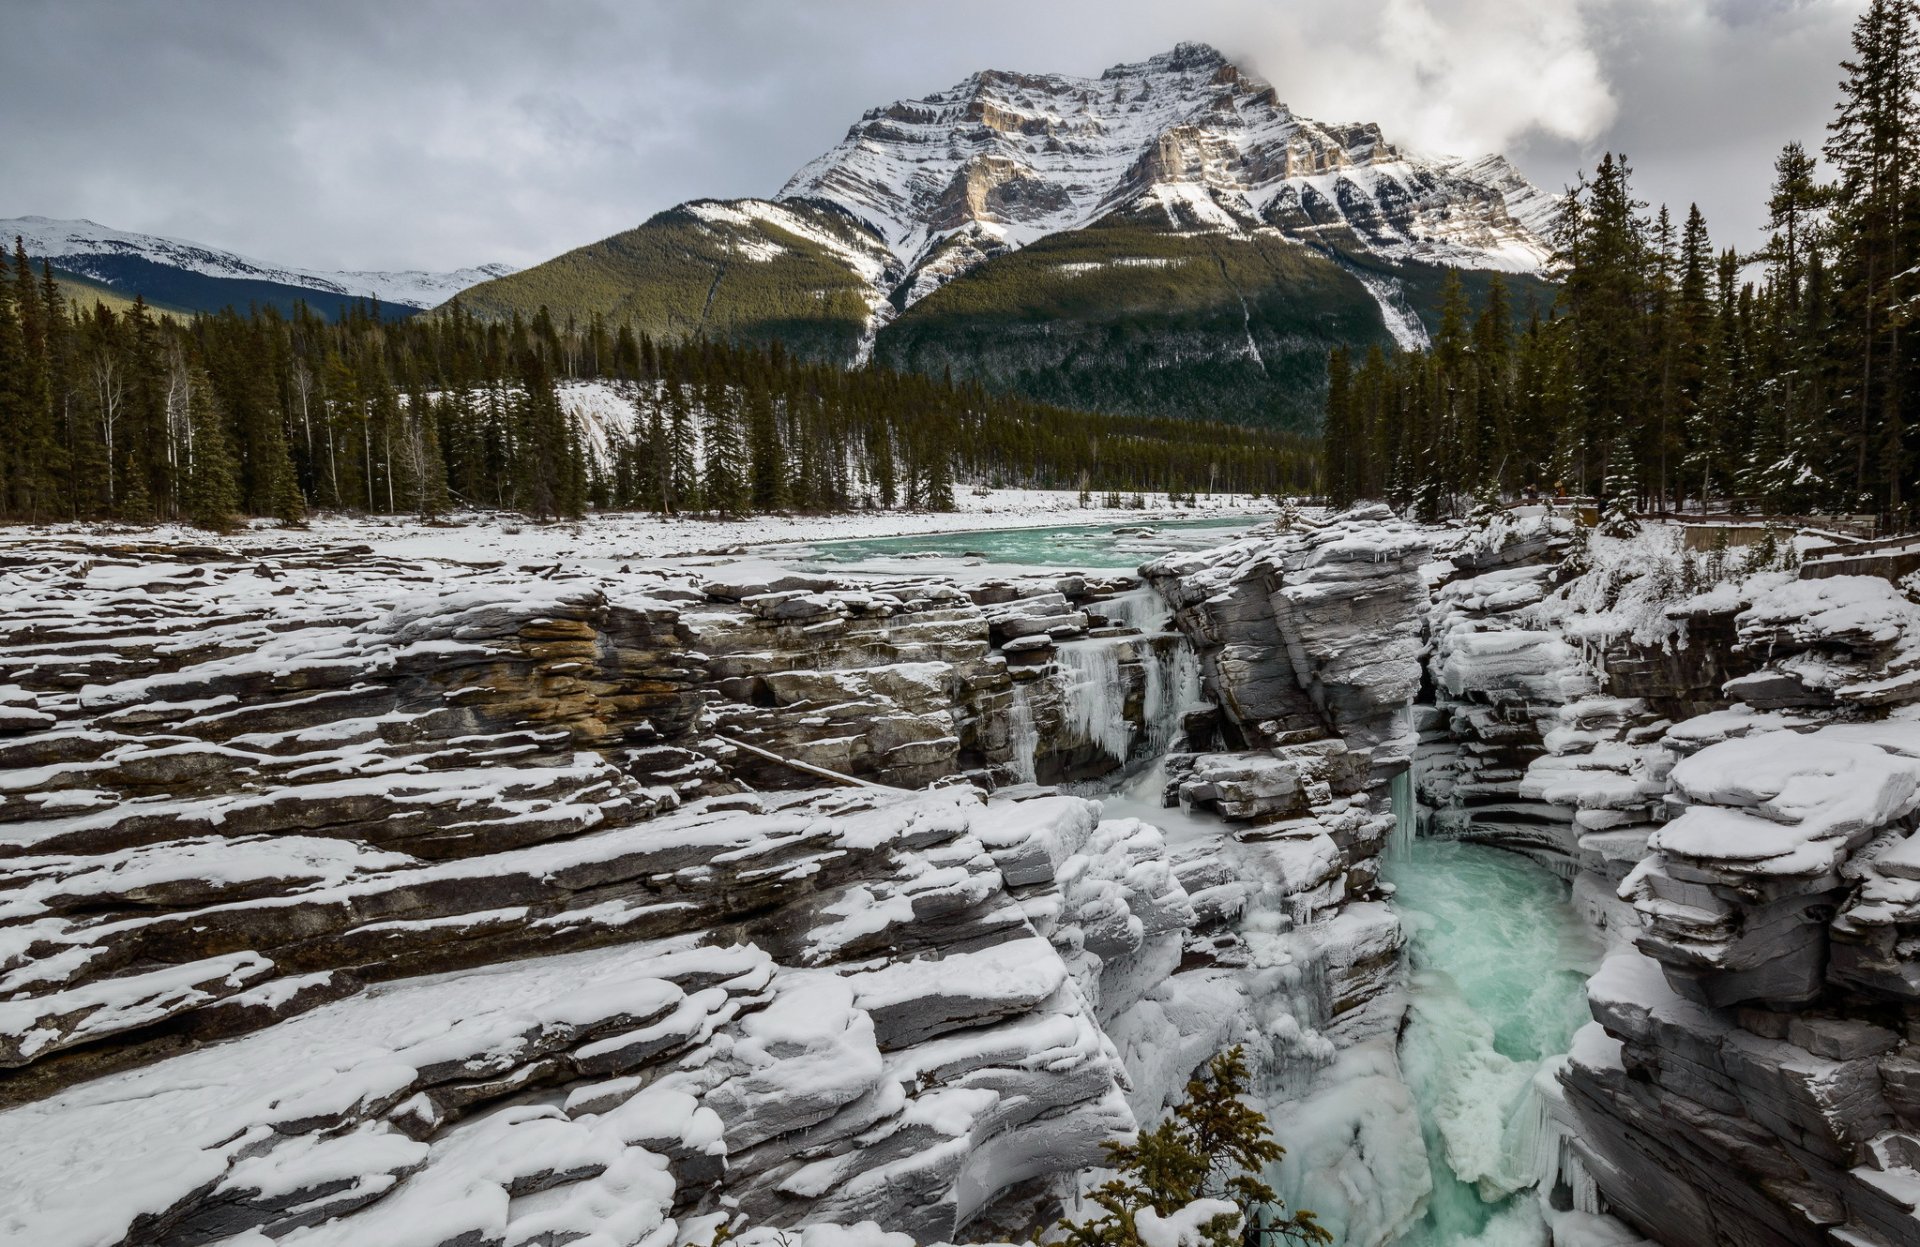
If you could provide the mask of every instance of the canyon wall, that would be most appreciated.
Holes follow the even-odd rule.
[[[1488,541],[1472,541],[1436,590],[1418,777],[1427,834],[1481,841],[1524,852],[1574,882],[1575,898],[1612,944],[1588,991],[1593,1018],[1559,1072],[1554,1116],[1560,1206],[1615,1214],[1667,1247],[1842,1244],[1892,1247],[1920,1240],[1920,1105],[1913,1093],[1920,1043],[1912,845],[1920,767],[1920,714],[1913,705],[1920,608],[1890,582],[1858,576],[1803,581],[1790,569],[1714,567],[1655,531],[1628,542],[1594,538],[1583,569],[1545,551],[1486,568]]]
[[[724,1221],[758,1245],[798,1226],[810,1247],[1017,1238],[1057,1215],[1101,1145],[1158,1116],[1206,1056],[1239,1042],[1290,1155],[1277,1180],[1351,1244],[1392,1242],[1424,1209],[1429,1159],[1401,1058],[1408,1019],[1405,934],[1380,865],[1403,828],[1388,797],[1412,776],[1426,834],[1514,848],[1560,874],[1610,950],[1588,990],[1593,1021],[1537,1084],[1540,1193],[1567,1245],[1642,1235],[1663,1244],[1900,1246],[1920,1227],[1920,868],[1909,835],[1920,807],[1920,611],[1888,581],[1693,567],[1657,541],[1594,542],[1569,567],[1553,527],[1436,531],[1374,509],[1156,560],[1134,577],[819,577],[737,560],[681,571],[446,566],[357,548],[87,541],[6,549],[0,703],[0,1228],[33,1243],[422,1244],[702,1241]],[[1072,795],[1038,786],[1091,779],[1110,794]]]

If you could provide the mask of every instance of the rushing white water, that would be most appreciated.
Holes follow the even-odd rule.
[[[1546,1247],[1549,1238],[1535,1188],[1542,1180],[1569,1179],[1578,1198],[1581,1174],[1560,1174],[1561,1139],[1552,1115],[1554,1087],[1543,1093],[1536,1080],[1567,1051],[1574,1031],[1587,1020],[1584,986],[1601,953],[1597,941],[1569,902],[1567,887],[1558,877],[1518,855],[1482,846],[1422,839],[1387,864],[1385,875],[1396,887],[1395,901],[1411,937],[1412,1011],[1400,1045],[1401,1066],[1418,1108],[1433,1183],[1424,1217],[1398,1241],[1399,1247]]]
[[[1150,585],[1143,585],[1098,603],[1094,608],[1115,624],[1132,628],[1143,633],[1158,633],[1166,631],[1170,622],[1170,610],[1164,598]]]

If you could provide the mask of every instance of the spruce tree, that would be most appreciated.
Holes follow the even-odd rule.
[[[236,525],[240,494],[236,479],[236,466],[224,418],[216,405],[211,382],[203,376],[197,378],[192,390],[192,459],[188,465],[185,504],[187,518],[195,526],[218,532],[230,531]]]
[[[1168,1216],[1202,1199],[1223,1199],[1235,1207],[1238,1214],[1219,1217],[1200,1227],[1206,1247],[1264,1247],[1282,1240],[1317,1247],[1333,1243],[1333,1237],[1310,1210],[1289,1211],[1261,1175],[1286,1152],[1274,1140],[1265,1116],[1242,1102],[1248,1086],[1248,1067],[1239,1047],[1210,1060],[1203,1076],[1188,1081],[1185,1100],[1160,1126],[1139,1132],[1134,1142],[1104,1144],[1114,1176],[1091,1193],[1098,1215],[1085,1222],[1062,1221],[1057,1227],[1070,1247],[1147,1247],[1161,1238],[1143,1232],[1142,1215]]]
[[[1832,270],[1842,386],[1836,388],[1836,425],[1846,431],[1856,502],[1895,515],[1904,509],[1907,362],[1903,357],[1900,283],[1919,261],[1914,226],[1906,217],[1913,205],[1920,145],[1920,99],[1920,7],[1911,0],[1872,0],[1855,25],[1839,111],[1830,128],[1825,154],[1838,175],[1833,191],[1837,244]]]
[[[696,430],[685,392],[676,378],[669,381],[666,392],[666,422],[662,468],[667,481],[663,511],[672,514],[685,510],[701,510],[699,450]]]
[[[707,507],[725,517],[735,517],[745,513],[749,497],[745,453],[734,408],[734,395],[726,386],[715,384],[705,390],[703,406],[704,428],[703,498]]]
[[[772,397],[765,389],[755,386],[748,391],[746,407],[747,421],[747,446],[749,463],[751,503],[753,511],[765,513],[778,510],[785,504],[787,468]]]
[[[1360,430],[1356,427],[1350,358],[1344,346],[1335,346],[1329,353],[1327,365],[1327,397],[1323,429],[1326,493],[1335,508],[1349,507],[1359,495],[1358,464],[1364,455]]]

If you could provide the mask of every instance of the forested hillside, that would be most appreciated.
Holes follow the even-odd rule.
[[[1318,465],[1310,442],[1284,434],[1204,423],[1105,416],[1040,405],[924,377],[801,362],[783,351],[699,339],[662,345],[624,323],[557,324],[545,315],[484,323],[459,312],[391,324],[365,309],[335,324],[306,309],[160,319],[139,302],[124,311],[69,300],[51,270],[17,253],[0,286],[0,516],[23,520],[187,518],[217,528],[244,514],[298,521],[309,507],[432,515],[456,503],[569,517],[591,507],[718,515],[879,507],[950,508],[956,483],[1049,486],[1108,492],[1307,491]],[[570,382],[593,379],[615,387],[626,417],[586,430],[565,399]]]
[[[1383,496],[1432,516],[1461,508],[1470,497],[1540,491],[1604,495],[1617,510],[1731,500],[1775,513],[1836,512],[1878,514],[1901,526],[1913,522],[1920,461],[1920,222],[1920,7],[1911,0],[1874,0],[1856,27],[1839,109],[1826,137],[1824,168],[1800,143],[1788,143],[1776,162],[1769,201],[1770,239],[1755,255],[1715,246],[1697,207],[1679,215],[1635,200],[1627,159],[1610,154],[1564,199],[1554,240],[1561,295],[1548,313],[1516,319],[1512,298],[1497,284],[1475,308],[1455,281],[1430,351],[1333,351],[1325,423],[1327,484],[1336,500]]]

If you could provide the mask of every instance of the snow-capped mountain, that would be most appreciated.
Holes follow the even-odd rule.
[[[984,71],[945,91],[868,111],[834,147],[803,167],[771,199],[695,200],[657,214],[634,229],[460,294],[460,305],[480,316],[597,315],[658,337],[780,341],[795,355],[974,379],[1063,405],[1172,416],[1202,415],[1308,427],[1317,419],[1329,347],[1422,347],[1453,272],[1476,298],[1501,273],[1519,299],[1542,296],[1553,202],[1498,154],[1469,159],[1416,154],[1394,145],[1375,124],[1326,124],[1295,115],[1270,88],[1203,44],[1180,44],[1173,51],[1090,78]]]
[[[470,286],[517,271],[511,265],[491,264],[439,273],[414,270],[329,272],[298,269],[255,260],[198,243],[114,229],[86,220],[55,220],[38,215],[0,221],[0,238],[10,245],[15,236],[21,238],[28,255],[111,286],[132,286],[127,260],[224,281],[259,282],[348,299],[374,299],[385,305],[422,308],[435,306]]]
[[[1269,226],[1303,241],[1345,245],[1381,259],[1522,272],[1538,272],[1550,252],[1540,235],[1554,205],[1499,155],[1472,160],[1416,156],[1393,145],[1371,124],[1328,125],[1294,115],[1269,85],[1246,74],[1206,44],[1184,44],[1141,63],[1117,65],[1096,79],[987,71],[937,94],[872,110],[832,149],[800,169],[777,198],[828,200],[872,226],[910,271],[955,250],[978,258],[1086,225],[1116,211],[1161,213],[1175,230],[1240,232]],[[940,283],[916,281],[906,293],[909,302]]]

